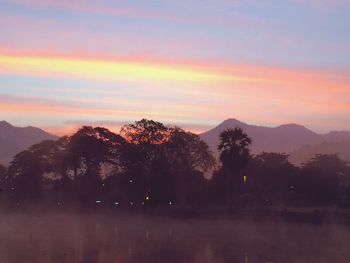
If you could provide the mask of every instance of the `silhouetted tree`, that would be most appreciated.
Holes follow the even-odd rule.
[[[199,136],[190,132],[187,132],[177,127],[171,129],[171,134],[169,140],[164,144],[162,156],[164,156],[166,164],[166,171],[172,182],[172,192],[174,196],[170,199],[179,204],[196,204],[203,203],[206,198],[207,187],[208,181],[204,178],[204,174],[213,170],[215,166],[215,160],[211,153],[207,144],[201,140]]]
[[[119,161],[121,153],[121,149],[125,143],[125,141],[122,137],[111,132],[107,129],[98,127],[94,128],[89,126],[84,126],[68,139],[66,154],[67,168],[71,171],[73,182],[73,191],[78,195],[78,199],[85,202],[91,203],[93,202],[102,195],[103,188],[101,171],[103,166],[112,166],[117,170],[119,167]]]
[[[73,135],[69,138],[67,146],[68,159],[70,159],[74,174],[74,177],[81,176],[99,176],[102,163],[117,164],[119,153],[117,149],[120,145],[124,143],[124,139],[120,136],[115,134],[104,128],[94,128],[89,126],[85,126]]]
[[[268,203],[277,201],[281,202],[284,200],[284,196],[288,193],[290,186],[290,182],[292,178],[295,174],[297,168],[291,164],[288,160],[288,155],[284,153],[263,152],[253,158],[253,162],[248,169],[249,170],[248,175],[249,173],[248,182],[251,178],[252,189],[259,199],[258,201],[263,202],[261,203],[267,202]]]
[[[64,179],[66,175],[62,158],[63,151],[62,144],[62,140],[55,141],[51,141],[42,141],[41,143],[35,144],[28,149],[16,155],[10,164],[5,182],[7,191],[13,199],[17,199],[19,201],[29,201],[33,198],[39,198],[45,194],[45,201],[49,201],[49,199],[55,195],[55,186]]]
[[[141,119],[143,120],[137,121],[133,124],[124,125],[121,129],[121,135],[125,138],[130,142],[134,144],[144,145],[153,145],[160,144],[166,142],[169,138],[170,132],[170,128],[161,123],[153,120]]]
[[[6,182],[6,189],[10,194],[11,198],[18,202],[30,201],[33,199],[37,199],[42,197],[44,190],[45,179],[43,175],[47,169],[49,160],[45,158],[47,154],[41,155],[39,154],[41,151],[40,145],[33,145],[30,149],[22,152],[16,155],[13,160],[10,164],[8,171],[8,176]],[[43,144],[49,144],[52,142],[46,142]]]
[[[218,146],[218,149],[220,153],[220,161],[222,162],[222,166],[226,169],[233,172],[242,169],[245,165],[249,159],[250,153],[249,147],[252,142],[251,138],[240,128],[236,128],[234,129],[228,129],[224,131],[220,134],[220,142]]]
[[[218,171],[214,173],[211,182],[211,199],[214,200],[225,203],[232,203],[237,196],[247,191],[247,172],[242,168],[245,168],[250,159],[250,152],[249,147],[252,142],[251,138],[240,128],[236,128],[234,129],[227,129],[220,134],[220,141],[218,148],[220,155],[221,166]]]
[[[301,205],[327,205],[334,204],[338,201],[339,193],[339,183],[346,174],[349,168],[346,162],[342,160],[335,154],[330,155],[324,154],[317,154],[317,155],[304,164],[303,165],[299,176],[294,177],[291,186],[293,191],[296,195],[295,202]]]
[[[129,150],[127,158],[125,158],[129,163],[129,165],[143,165],[142,170],[147,170],[152,169],[152,165],[159,159],[161,153],[162,145],[169,140],[171,132],[171,128],[159,122],[151,120],[144,119],[137,121],[133,124],[126,125],[121,128],[121,134],[131,145],[128,150]],[[131,159],[132,163],[130,163]]]
[[[171,134],[169,139],[165,145],[166,157],[170,163],[170,167],[177,169],[184,169],[195,170],[200,171],[204,173],[214,168],[215,164],[215,160],[208,146],[205,142],[201,140],[199,136],[190,132],[187,132],[181,129],[176,127],[171,130]]]
[[[143,119],[132,124],[126,125],[121,128],[121,134],[129,144],[124,149],[123,154],[121,158],[124,169],[124,175],[130,183],[128,186],[130,190],[130,196],[142,199],[136,200],[139,202],[143,201],[148,192],[148,197],[154,201],[155,189],[152,189],[152,184],[159,183],[160,179],[154,179],[160,176],[164,177],[167,173],[165,171],[164,157],[162,157],[163,146],[166,141],[169,140],[170,132],[170,128],[161,123],[151,120]]]
[[[123,159],[126,160],[126,173],[133,182],[135,190],[141,188],[136,186],[141,182],[144,187],[144,196],[147,196],[149,202],[160,204],[178,201],[178,202],[185,203],[191,191],[187,186],[190,181],[197,180],[200,177],[205,181],[202,173],[210,170],[214,166],[215,162],[209,150],[209,148],[199,137],[199,136],[176,127],[170,127],[155,121],[144,119],[133,124],[124,126],[121,131],[124,136],[130,143],[129,148]]]

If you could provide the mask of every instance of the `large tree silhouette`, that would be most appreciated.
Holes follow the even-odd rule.
[[[207,145],[200,139],[198,135],[185,131],[177,127],[169,127],[157,121],[143,119],[132,124],[122,127],[121,133],[129,143],[128,149],[123,157],[126,169],[126,173],[132,183],[134,189],[138,191],[143,188],[144,195],[148,202],[158,203],[163,203],[186,202],[190,199],[196,199],[188,197],[194,192],[190,186],[195,179],[203,186],[204,178],[202,174],[212,168],[214,164],[214,159],[211,154]]]
[[[119,161],[118,160],[119,153],[118,148],[124,144],[124,139],[120,136],[115,134],[104,128],[99,127],[95,128],[88,126],[84,126],[68,139],[67,152],[69,156],[74,173],[74,178],[80,175],[85,176],[92,176],[99,175],[101,166],[102,163],[115,164]]]
[[[292,165],[288,160],[289,155],[282,153],[267,152],[263,152],[260,154],[255,156],[249,168],[249,173],[251,177],[252,190],[258,199],[257,201],[261,203],[282,202],[284,201],[284,198],[290,189],[290,182],[292,178],[297,172],[297,168]]]
[[[167,172],[171,177],[173,181],[173,192],[177,203],[184,204],[196,204],[203,203],[206,198],[205,196],[207,188],[207,181],[204,177],[204,174],[212,171],[215,166],[215,160],[211,153],[207,144],[201,140],[199,136],[190,132],[187,132],[177,127],[171,129],[171,134],[169,140],[164,144],[162,157],[163,155],[167,164]]]
[[[220,155],[221,166],[220,166],[218,171],[214,172],[211,182],[210,192],[212,200],[223,203],[232,203],[237,196],[247,191],[247,175],[243,168],[245,168],[250,158],[250,152],[249,147],[252,142],[251,138],[240,128],[233,129],[225,129],[220,135],[220,141],[218,148]]]
[[[78,197],[77,198],[83,201],[89,201],[91,204],[102,195],[103,185],[102,181],[104,174],[102,174],[102,167],[111,166],[115,169],[119,168],[119,160],[125,141],[122,137],[111,132],[107,129],[99,127],[94,128],[89,126],[84,126],[69,138],[66,151],[67,168],[73,176],[73,190]]]
[[[52,177],[45,177],[46,174],[54,176],[55,164],[55,143],[52,141],[44,141],[29,148],[30,149],[18,153],[10,164],[7,174],[6,186],[11,198],[14,198],[17,202],[28,201],[42,197],[45,185],[50,179],[55,179]]]
[[[203,172],[206,172],[212,169],[215,165],[215,161],[210,150],[208,146],[205,142],[201,140],[199,136],[190,132],[186,132],[180,128],[176,127],[171,130],[171,134],[169,139],[165,145],[166,154],[167,158],[171,163],[171,167],[175,169],[186,169],[195,170]]]
[[[224,131],[220,134],[220,142],[218,146],[218,149],[220,153],[220,161],[222,162],[222,166],[226,169],[233,171],[237,171],[243,168],[246,164],[249,159],[250,153],[249,147],[252,142],[251,138],[240,128],[233,129],[228,129]]]
[[[340,183],[346,181],[349,176],[349,166],[335,154],[328,155],[326,154],[318,154],[302,165],[299,175],[293,177],[290,184],[290,202],[299,205],[329,205],[337,203],[339,200]]]
[[[143,144],[150,145],[159,144],[164,142],[168,140],[170,133],[170,129],[162,123],[153,120],[141,119],[143,120],[137,121],[133,124],[126,125],[121,128],[121,135],[126,138],[130,142],[136,144]]]

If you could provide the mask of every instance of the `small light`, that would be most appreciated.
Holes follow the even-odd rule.
[[[133,183],[133,180],[131,179],[128,181],[131,183]]]
[[[244,184],[247,184],[247,180],[248,178],[245,174],[243,177]]]
[[[130,205],[133,205],[133,202],[130,202]]]
[[[293,184],[292,186],[290,186],[291,189],[295,189],[294,188]]]
[[[116,205],[119,205],[119,203],[117,202],[113,203]]]
[[[59,206],[62,204],[59,202],[56,204]]]
[[[104,185],[106,184],[102,184],[102,187],[106,186]]]
[[[10,189],[15,190],[15,188],[13,187]]]
[[[172,205],[172,202],[169,202],[169,205]]]
[[[149,200],[150,199],[149,196],[145,196],[147,197],[144,199]]]
[[[146,203],[143,202],[140,204],[144,205]]]
[[[97,205],[98,204],[102,202],[100,200],[96,200]]]

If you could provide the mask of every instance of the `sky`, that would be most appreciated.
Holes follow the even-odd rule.
[[[58,135],[71,133],[81,125],[104,126],[118,132],[121,125],[145,118],[183,127],[194,132],[201,132],[211,128],[228,118],[235,118],[248,123],[269,126],[275,126],[286,123],[298,123],[322,134],[331,130],[350,130],[350,0],[193,0],[183,1],[165,0],[129,1],[103,0],[97,1],[67,0],[0,0],[0,118],[18,126],[36,126]]]

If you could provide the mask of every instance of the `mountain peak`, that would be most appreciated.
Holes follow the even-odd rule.
[[[5,121],[0,121],[0,164],[7,165],[11,160],[14,155],[26,149],[32,145],[40,142],[44,140],[55,140],[59,137],[57,137],[42,130],[41,129],[29,126],[27,127],[16,127]]]
[[[247,124],[238,120],[234,118],[231,118],[227,119],[217,126],[219,127],[228,128],[232,128],[236,126],[247,126]]]
[[[3,128],[12,128],[13,126],[9,123],[3,120],[4,121],[0,121],[0,127]]]
[[[289,131],[293,133],[298,133],[312,134],[316,134],[316,133],[310,130],[304,126],[299,124],[291,123],[287,124],[284,124],[276,127],[276,129],[285,131]]]

